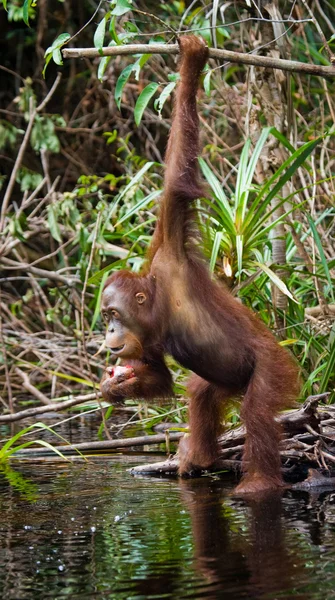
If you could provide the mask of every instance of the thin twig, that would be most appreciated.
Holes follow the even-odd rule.
[[[39,105],[36,109],[36,112],[41,112],[45,107],[52,97],[58,86],[62,77],[62,73],[58,72],[55,80],[52,86],[47,95],[44,99]]]
[[[26,148],[29,141],[36,114],[36,109],[33,108],[33,97],[31,97],[29,103],[29,111],[30,115],[28,125],[17,156],[14,167],[12,171],[6,191],[4,196],[1,210],[0,221],[0,233],[2,232],[5,222],[5,218],[7,210],[11,196],[15,183],[18,171],[21,165]]]
[[[28,144],[35,119],[37,113],[42,111],[53,95],[63,75],[59,72],[53,85],[45,98],[38,107],[33,108],[34,100],[33,95],[30,99],[29,104],[29,113],[30,115],[28,125],[14,165],[4,197],[0,217],[0,233],[3,231],[7,209],[15,183],[18,171],[21,165],[26,148]]]

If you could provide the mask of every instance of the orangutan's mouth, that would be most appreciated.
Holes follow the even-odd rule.
[[[118,353],[122,351],[124,349],[125,345],[125,344],[119,346],[118,347],[112,348],[111,347],[111,352],[114,353]]]

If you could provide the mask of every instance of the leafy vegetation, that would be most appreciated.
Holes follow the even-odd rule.
[[[94,394],[109,354],[102,347],[104,331],[99,312],[99,297],[109,271],[121,268],[140,269],[153,231],[162,184],[162,165],[171,116],[171,99],[177,79],[174,59],[166,54],[140,54],[100,57],[102,47],[172,42],[173,32],[191,30],[204,36],[209,45],[246,53],[257,50],[265,54],[276,48],[276,37],[265,8],[263,21],[247,1],[238,9],[232,4],[219,11],[220,2],[158,3],[120,0],[100,3],[93,15],[91,5],[82,4],[78,15],[69,3],[35,3],[29,0],[2,0],[3,43],[7,50],[0,72],[1,93],[0,148],[2,154],[0,183],[4,194],[0,224],[0,345],[0,394],[4,411],[13,411],[39,401],[47,402],[87,391],[91,405],[98,406]],[[301,366],[304,383],[302,396],[329,390],[334,401],[335,370],[334,237],[334,80],[294,73],[285,77],[281,72],[210,60],[199,103],[203,148],[199,162],[209,193],[199,201],[199,218],[213,275],[223,280],[240,299],[251,307],[294,353]],[[317,27],[304,7],[295,8],[287,1],[276,2],[283,20],[280,52],[298,61],[329,66],[334,44],[334,5],[330,1],[322,10],[312,1]],[[98,58],[63,59],[62,48],[96,47]],[[183,395],[186,372],[171,360],[176,392]],[[180,421],[180,404],[172,400],[168,408],[151,407],[153,417],[161,418],[175,407]]]

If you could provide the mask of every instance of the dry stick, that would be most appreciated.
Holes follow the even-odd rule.
[[[15,370],[18,375],[22,378],[23,382],[23,387],[32,394],[36,398],[45,405],[49,406],[50,402],[47,396],[46,396],[41,392],[34,386],[31,383],[27,374],[17,367],[16,366]],[[45,407],[44,410],[45,412]]]
[[[3,334],[3,323],[2,318],[0,312],[0,341],[2,349],[4,361],[5,376],[7,385],[7,391],[9,402],[9,409],[12,414],[14,413],[13,400],[13,396],[12,392],[11,381],[8,366],[7,354],[6,345]],[[1,286],[0,288],[0,301],[1,299]],[[1,308],[1,301],[0,306]]]
[[[30,138],[31,131],[33,126],[36,114],[36,109],[33,109],[33,97],[30,97],[29,108],[30,116],[27,128],[15,162],[7,188],[4,197],[1,211],[0,220],[0,233],[2,232],[5,221],[6,212],[9,204],[10,199],[14,186],[16,179],[17,173],[21,165],[23,158],[28,142]]]
[[[56,271],[51,271],[35,267],[27,263],[22,263],[9,259],[5,257],[1,257],[0,262],[9,269],[12,270],[17,269],[30,272],[40,278],[44,278],[56,281],[67,286],[71,287],[75,285],[75,283],[80,283],[80,280],[76,278],[68,278],[61,275]]]
[[[58,73],[55,81],[49,92],[45,98],[37,108],[33,109],[33,97],[30,98],[29,107],[29,111],[30,115],[28,125],[21,145],[15,163],[4,197],[0,217],[0,234],[2,231],[4,226],[6,213],[9,203],[16,179],[17,173],[21,165],[26,148],[30,138],[31,132],[35,119],[37,113],[42,111],[53,95],[60,81],[62,74]]]
[[[316,28],[321,39],[328,56],[329,60],[333,63],[335,62],[335,58],[328,43],[326,36],[325,36],[321,26],[315,17],[313,12],[309,6],[307,2],[307,0],[301,0],[307,11]]]
[[[235,52],[222,49],[209,48],[209,58],[217,58],[234,63],[279,69],[284,71],[304,73],[326,77],[334,77],[335,73],[335,68],[331,66],[327,66],[317,65],[295,61]],[[168,54],[175,55],[179,54],[179,48],[178,44],[130,44],[123,46],[119,46],[105,47],[100,50],[93,48],[63,48],[62,53],[64,58],[85,58],[83,57],[95,58],[103,56],[110,56],[140,54]]]
[[[70,444],[62,446],[54,446],[57,450],[63,453],[67,451],[81,451],[106,450],[124,448],[135,446],[141,446],[153,444],[166,443],[166,438],[165,434],[154,434],[156,435],[142,436],[117,440],[109,440],[97,442],[86,442],[75,444]],[[45,448],[34,448],[20,451],[16,453],[17,456],[27,454],[45,453],[46,452]],[[177,441],[185,434],[181,432],[170,433],[170,441]]]
[[[0,423],[7,422],[12,422],[48,412],[58,412],[70,407],[75,406],[84,402],[92,400],[96,400],[96,393],[89,394],[78,396],[69,400],[56,403],[49,402],[48,405],[36,407],[24,410],[13,414],[5,415],[0,415]]]

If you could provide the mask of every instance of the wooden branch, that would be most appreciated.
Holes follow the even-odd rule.
[[[319,305],[312,307],[306,307],[305,309],[305,313],[310,316],[319,317],[317,316],[323,315],[323,309],[324,308]],[[327,311],[332,315],[335,315],[335,304],[327,304],[326,307]]]
[[[4,265],[4,268],[11,270],[18,270],[27,271],[39,278],[45,278],[59,283],[65,285],[69,287],[73,287],[76,283],[80,283],[80,279],[73,277],[66,277],[60,274],[56,271],[51,271],[35,267],[27,263],[15,261],[2,256],[0,259],[0,264]]]
[[[58,412],[77,405],[90,400],[96,400],[97,396],[101,397],[100,392],[83,395],[72,397],[71,399],[58,402],[54,402],[49,401],[47,405],[26,409],[12,414],[0,415],[0,423],[9,422],[13,422],[30,417],[42,414],[48,412]]]
[[[91,451],[114,450],[136,446],[142,446],[152,444],[166,443],[166,434],[155,434],[157,435],[138,436],[138,437],[118,439],[94,442],[86,442],[75,444],[71,444],[59,446],[55,446],[59,452],[75,454],[78,449],[80,452]],[[43,448],[26,448],[17,452],[16,457],[28,454],[50,454],[50,450]],[[171,442],[177,441],[185,434],[182,432],[172,432],[168,434]]]
[[[335,77],[335,67],[318,65],[307,63],[257,55],[237,52],[221,49],[209,48],[209,58],[215,58],[234,63],[277,69],[285,71],[302,73],[325,77]],[[179,54],[179,48],[178,44],[128,44],[130,45],[105,47],[99,51],[97,48],[64,48],[61,53],[65,59],[70,58],[97,58],[103,56],[132,55],[135,54],[168,54],[175,55]]]
[[[17,367],[16,367],[15,371],[22,379],[23,383],[23,387],[34,396],[43,404],[48,406],[50,403],[49,399],[41,392],[36,387],[32,385],[27,374]],[[13,414],[10,416],[14,416],[14,412]],[[45,408],[44,406],[44,410],[45,412]]]

